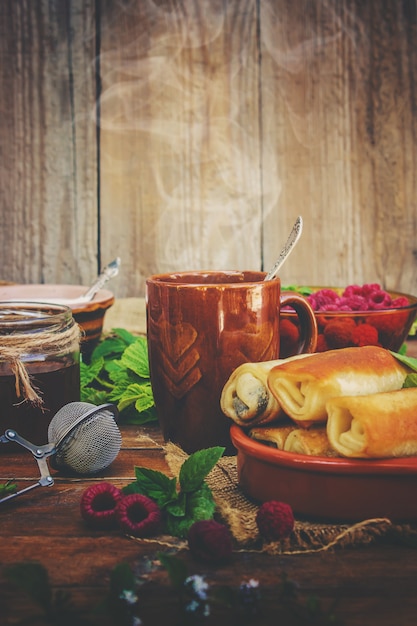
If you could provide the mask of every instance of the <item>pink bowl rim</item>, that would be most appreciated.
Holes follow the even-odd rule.
[[[417,456],[387,459],[350,459],[338,457],[328,457],[310,456],[282,451],[256,441],[248,436],[240,426],[233,424],[230,429],[231,440],[237,451],[245,454],[256,459],[260,462],[302,471],[309,471],[330,474],[345,474],[349,475],[360,474],[371,475],[417,474]]]
[[[29,302],[31,298],[36,296],[36,301],[40,301],[41,296],[50,299],[53,297],[71,299],[79,296],[88,290],[88,285],[71,284],[35,283],[30,283],[24,284],[20,283],[16,283],[12,285],[0,285],[0,302],[6,300],[10,301],[16,298],[22,299],[23,298]],[[82,311],[94,305],[106,305],[114,302],[115,298],[113,291],[105,289],[100,289],[95,296],[93,300],[71,308],[77,311]]]

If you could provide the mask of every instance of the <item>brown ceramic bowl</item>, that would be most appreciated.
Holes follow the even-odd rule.
[[[258,442],[247,436],[242,428],[232,424],[231,431],[231,439],[237,450],[237,464],[239,485],[244,493],[258,502],[273,500],[284,501],[291,505],[295,514],[311,520],[334,522],[357,522],[372,518],[384,517],[396,522],[409,522],[417,520],[417,457],[377,460],[354,460],[339,458],[315,457],[281,451]]]
[[[81,345],[81,350],[84,358],[88,360],[102,333],[104,318],[106,312],[113,304],[115,300],[114,294],[110,291],[101,289],[90,302],[76,302],[78,298],[87,291],[88,287],[80,285],[38,284],[13,284],[11,285],[0,285],[0,301],[6,301],[21,300],[55,302],[59,304],[67,304],[72,310],[74,318],[83,330],[83,337]]]
[[[392,300],[405,297],[409,302],[408,306],[374,310],[360,311],[316,311],[315,314],[318,328],[318,337],[317,348],[318,352],[352,346],[367,345],[379,345],[387,349],[398,352],[406,339],[417,314],[417,297],[399,292],[387,291]],[[280,357],[285,358],[293,354],[298,344],[298,325],[297,316],[293,310],[281,310],[281,338]],[[309,287],[314,292],[323,289],[329,289],[342,295],[343,288],[335,287]]]

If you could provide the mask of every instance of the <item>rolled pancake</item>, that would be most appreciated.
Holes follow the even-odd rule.
[[[417,388],[405,388],[400,390],[357,397],[340,397],[329,400],[326,405],[328,414],[327,431],[329,440],[333,448],[342,456],[356,458],[375,458],[400,457],[417,455]]]
[[[268,378],[268,386],[282,410],[300,426],[307,427],[315,423],[327,422],[326,402],[331,398],[342,396],[359,396],[400,389],[410,369],[400,362],[387,350],[374,346],[365,346],[333,350],[312,355],[309,359],[292,361],[271,369]]]
[[[267,382],[269,373],[273,368],[290,361],[312,356],[310,354],[301,354],[284,359],[280,359],[261,362],[252,362],[244,363],[235,369],[224,386],[221,394],[220,403],[223,413],[239,425],[245,427],[249,427],[272,422],[283,417],[284,414],[277,400],[269,390]]]
[[[296,427],[293,423],[275,427],[260,426],[252,428],[248,434],[252,439],[278,449],[283,450],[287,438]]]
[[[284,447],[284,451],[313,456],[319,456],[332,457],[337,456],[337,454],[330,444],[327,434],[325,425],[320,427],[313,427],[309,429],[301,428],[297,428],[293,429],[286,439]]]

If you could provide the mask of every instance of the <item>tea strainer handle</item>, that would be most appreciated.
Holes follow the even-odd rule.
[[[40,478],[37,482],[16,492],[10,494],[0,499],[0,504],[14,498],[39,486],[52,486],[54,481],[50,473],[46,458],[55,452],[55,446],[52,444],[48,444],[41,446],[37,446],[20,436],[17,432],[12,429],[7,429],[4,434],[0,438],[1,443],[15,442],[30,451],[37,462],[40,473]]]

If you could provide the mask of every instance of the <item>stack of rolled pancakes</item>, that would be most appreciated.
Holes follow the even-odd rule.
[[[403,388],[404,382],[411,370],[388,350],[374,346],[341,349],[261,363],[246,363],[237,368],[224,386],[220,402],[223,413],[245,429],[252,438],[285,451],[321,456],[339,456],[355,458],[385,458],[417,455],[417,388]]]

